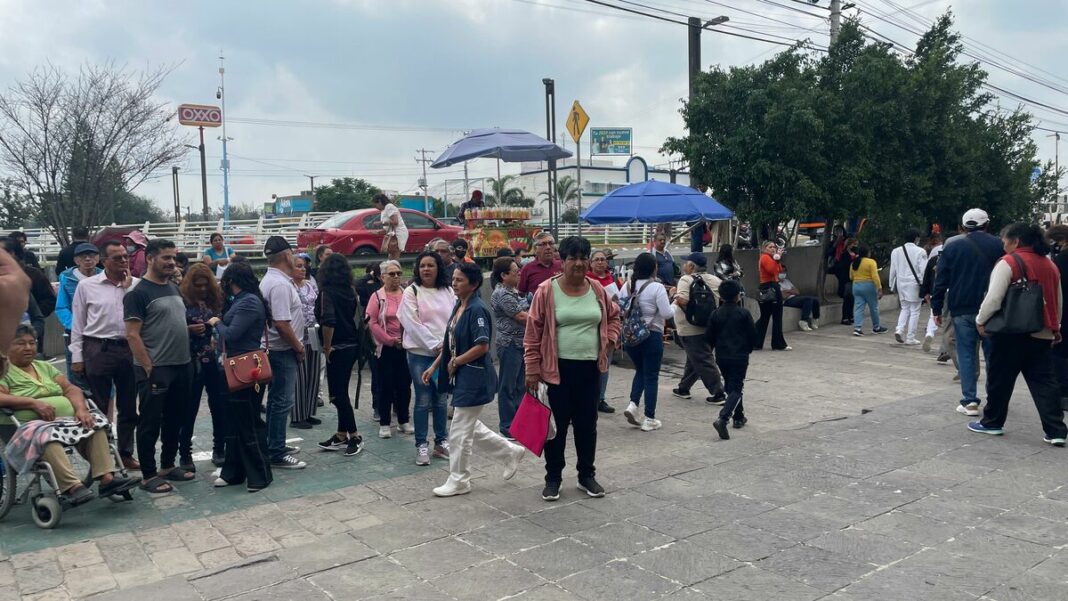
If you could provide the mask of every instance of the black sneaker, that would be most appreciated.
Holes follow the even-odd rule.
[[[347,440],[339,438],[335,433],[326,441],[318,443],[319,448],[326,451],[336,451],[347,447]]]
[[[880,334],[884,333],[888,331],[889,330],[885,327],[881,326],[877,328],[873,328],[872,332],[875,334]]]
[[[299,429],[312,429],[312,424],[307,421],[301,421],[297,422],[290,422],[290,428]]]
[[[347,442],[344,455],[350,457],[359,454],[363,449],[363,441],[362,436],[357,435],[354,437],[350,437]]]
[[[586,492],[588,496],[595,498],[605,497],[605,489],[592,477],[588,477],[586,478],[580,478],[577,485],[578,489]]]
[[[940,363],[945,363],[949,361],[950,361],[951,357],[949,353],[942,353],[937,357],[936,361]]]
[[[676,397],[683,399],[690,399],[691,395],[689,391],[678,388],[674,388],[676,389],[672,389],[672,394]]]
[[[728,432],[726,421],[722,420],[716,420],[713,425],[721,440],[730,440],[729,430]]]
[[[598,405],[598,411],[604,413],[610,414],[615,413],[616,409],[605,402],[605,401],[601,400]]]
[[[723,405],[726,400],[726,395],[721,393],[721,394],[715,396],[711,396],[706,398],[706,403],[714,405]]]
[[[744,427],[747,423],[747,418],[743,416],[743,417],[733,419],[733,427],[736,429],[740,429]]]
[[[314,417],[308,417],[305,421],[313,425],[321,425],[323,421],[319,419]]]
[[[560,499],[560,490],[561,482],[547,482],[542,492],[542,496],[543,500],[551,502]]]
[[[222,467],[225,462],[225,455],[223,451],[214,451],[212,454],[212,464],[217,467]]]
[[[304,462],[298,460],[291,455],[287,454],[278,459],[270,461],[273,469],[304,469],[308,465]]]

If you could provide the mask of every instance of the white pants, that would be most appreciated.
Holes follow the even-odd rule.
[[[907,340],[915,340],[915,336],[919,320],[921,303],[919,300],[913,301],[899,299],[901,307],[897,324],[896,333],[901,334],[906,334]]]
[[[488,457],[502,464],[508,463],[519,453],[525,452],[524,447],[510,442],[484,425],[478,418],[485,405],[473,407],[455,407],[449,433],[450,458],[449,456],[450,470],[449,482],[455,485],[464,486],[468,485],[470,480],[469,461],[475,444],[479,447],[480,454]]]
[[[929,316],[928,323],[927,322],[925,337],[934,337],[938,330],[934,315],[932,310]]]

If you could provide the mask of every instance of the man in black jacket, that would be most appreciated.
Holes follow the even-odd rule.
[[[78,226],[71,229],[71,244],[62,249],[57,257],[56,270],[56,274],[60,274],[71,267],[75,266],[74,256],[76,247],[80,244],[89,241],[89,235],[88,228],[82,226]]]
[[[722,304],[712,315],[706,334],[706,339],[715,352],[715,359],[723,378],[727,398],[718,418],[713,425],[721,439],[728,440],[730,436],[727,427],[728,420],[733,420],[733,428],[742,428],[747,422],[743,408],[742,393],[750,356],[758,341],[757,330],[751,313],[740,305],[741,284],[734,280],[724,280],[718,288]]]

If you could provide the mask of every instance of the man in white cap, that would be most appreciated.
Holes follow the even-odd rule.
[[[941,315],[945,309],[952,315],[952,322],[957,342],[957,351],[962,395],[957,411],[968,416],[979,416],[978,379],[978,347],[981,343],[986,361],[989,361],[990,344],[988,339],[979,337],[975,319],[989,283],[991,271],[1004,252],[1001,239],[986,232],[990,218],[982,209],[971,209],[964,213],[962,221],[963,232],[959,239],[946,244],[940,257],[934,287],[931,296],[931,306],[937,322],[941,325]]]

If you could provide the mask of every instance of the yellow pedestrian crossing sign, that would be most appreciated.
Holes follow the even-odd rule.
[[[574,141],[577,145],[589,122],[589,117],[576,99],[567,118],[566,127]]]

